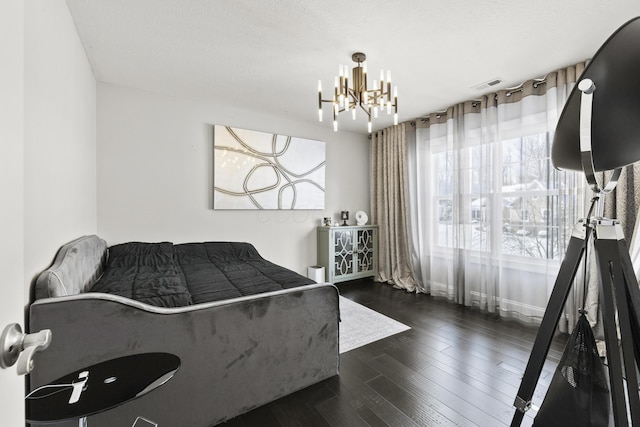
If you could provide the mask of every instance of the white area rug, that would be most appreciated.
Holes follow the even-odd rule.
[[[340,339],[339,340],[339,353],[343,353],[400,332],[410,329],[410,327],[404,324],[341,296],[340,295],[339,300],[341,322],[339,326]]]

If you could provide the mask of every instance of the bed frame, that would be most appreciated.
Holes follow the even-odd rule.
[[[339,365],[338,342],[339,309],[337,288],[330,284],[318,284],[221,301],[176,308],[159,308],[119,296],[86,292],[101,274],[108,250],[105,241],[96,236],[85,236],[63,246],[55,258],[54,264],[37,278],[34,301],[29,308],[29,331],[52,330],[52,341],[50,347],[34,356],[35,368],[29,376],[28,385],[31,390],[85,367],[118,357],[147,352],[166,352],[180,357],[180,368],[167,383],[147,394],[113,409],[90,416],[88,420],[91,427],[131,426],[139,416],[163,426],[209,427],[337,374]],[[78,420],[54,424],[77,426]]]

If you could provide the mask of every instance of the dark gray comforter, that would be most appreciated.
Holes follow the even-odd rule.
[[[168,242],[155,243],[130,242],[109,247],[108,259],[103,274],[90,291],[114,294],[126,297],[152,305],[164,307],[177,307],[296,287],[316,282],[299,274],[268,261],[261,257],[253,245],[242,242],[214,242],[175,244]]]

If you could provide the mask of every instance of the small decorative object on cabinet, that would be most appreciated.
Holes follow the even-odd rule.
[[[342,226],[346,226],[348,225],[346,221],[349,219],[349,212],[347,211],[341,211],[341,218],[343,221],[343,222]]]
[[[367,214],[363,211],[357,211],[355,215],[356,220],[356,224],[360,226],[365,225],[367,224],[368,218]]]
[[[318,265],[325,267],[327,281],[333,283],[345,281],[363,277],[375,276],[377,272],[377,235],[378,227],[374,225],[361,226],[317,227],[317,257]]]

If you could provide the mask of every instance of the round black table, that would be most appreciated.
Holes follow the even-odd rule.
[[[146,394],[167,382],[176,372],[180,365],[180,360],[177,356],[167,353],[142,353],[109,360],[78,370],[30,392],[26,398],[26,418],[29,423],[42,423],[82,418],[111,409]]]

